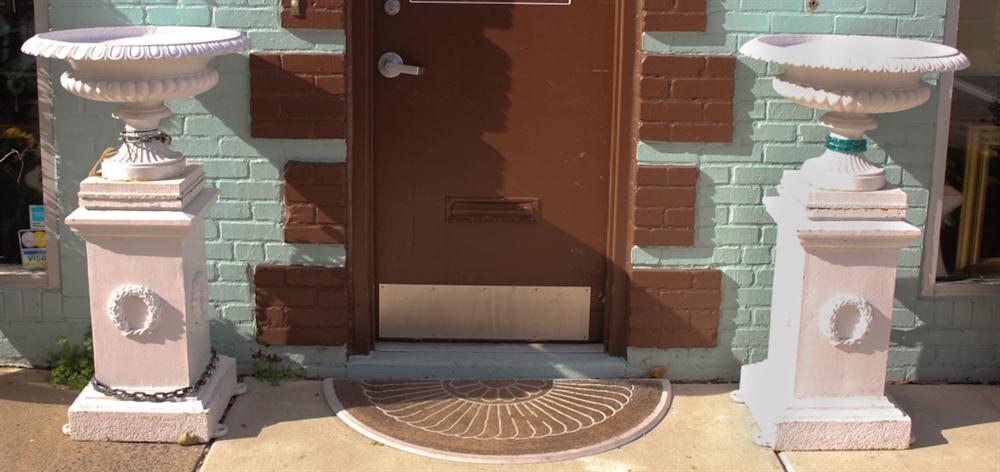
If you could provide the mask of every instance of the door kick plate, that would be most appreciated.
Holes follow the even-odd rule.
[[[584,341],[588,340],[592,288],[567,286],[492,286],[470,285],[392,284],[379,284],[379,336],[384,339],[502,340],[511,341]]]

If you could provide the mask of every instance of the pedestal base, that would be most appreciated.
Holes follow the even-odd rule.
[[[907,449],[911,441],[911,419],[887,396],[867,397],[784,398],[777,394],[774,387],[787,373],[774,372],[775,366],[766,361],[741,367],[740,389],[731,393],[733,400],[746,404],[761,431],[754,439],[757,444],[781,451],[804,450],[866,450]]]
[[[63,429],[74,440],[175,443],[185,432],[195,441],[203,443],[227,433],[226,426],[218,424],[232,397],[245,392],[245,386],[236,382],[236,363],[234,358],[219,356],[217,368],[207,384],[201,389],[197,396],[178,401],[171,401],[160,403],[124,401],[103,395],[88,385],[69,408],[69,422]]]

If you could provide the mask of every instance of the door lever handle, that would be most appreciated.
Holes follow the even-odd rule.
[[[378,64],[379,71],[385,78],[394,78],[400,75],[409,75],[418,76],[424,74],[424,68],[422,67],[405,64],[401,56],[394,52],[386,52],[379,57]]]

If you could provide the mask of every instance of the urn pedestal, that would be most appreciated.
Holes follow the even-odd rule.
[[[766,197],[763,203],[778,227],[767,360],[742,367],[739,390],[733,392],[732,399],[746,403],[760,430],[756,442],[780,450],[905,449],[910,443],[911,419],[884,394],[899,250],[919,238],[920,229],[904,221],[908,198],[901,189],[885,189],[885,169],[866,160],[867,142],[864,133],[877,127],[871,114],[903,111],[920,105],[930,97],[930,88],[921,78],[928,73],[956,70],[969,65],[964,55],[945,45],[887,37],[791,34],[758,37],[744,44],[739,51],[749,57],[779,64],[783,72],[771,81],[776,92],[799,105],[825,111],[818,121],[831,130],[822,156],[806,160],[799,171],[785,171],[777,197]]]
[[[786,171],[777,197],[766,197],[763,204],[779,225],[767,360],[742,367],[740,389],[732,394],[735,400],[745,402],[761,431],[756,439],[759,444],[782,450],[905,449],[910,443],[911,420],[884,394],[898,251],[920,237],[919,229],[903,221],[907,209],[906,194],[899,189],[864,192],[839,192],[819,190],[806,183],[799,171]]]
[[[79,207],[68,216],[66,225],[86,242],[95,368],[95,377],[70,407],[65,433],[77,440],[160,442],[206,442],[227,432],[219,422],[232,396],[242,393],[246,387],[237,384],[235,359],[214,354],[210,342],[204,218],[217,200],[218,191],[205,187],[205,176],[201,166],[187,165],[183,155],[169,148],[171,137],[158,129],[157,122],[171,114],[163,101],[194,96],[216,85],[219,75],[207,66],[212,57],[249,49],[250,43],[242,33],[214,28],[134,26],[55,31],[36,35],[21,46],[24,53],[68,61],[73,69],[62,74],[60,82],[67,91],[87,99],[120,103],[113,116],[126,122],[119,149],[101,163],[101,175],[88,177],[80,184]]]
[[[232,395],[238,394],[234,359],[222,355],[214,358],[210,347],[204,218],[217,199],[217,190],[204,188],[204,174],[200,166],[188,166],[182,176],[171,180],[116,182],[93,176],[81,182],[80,205],[65,221],[72,231],[86,241],[96,381],[113,389],[150,394],[170,392],[203,383],[196,394],[161,402],[121,400],[96,389],[96,383],[87,386],[70,408],[66,431],[73,439],[158,442],[174,442],[183,434],[202,442],[226,433],[218,423]]]

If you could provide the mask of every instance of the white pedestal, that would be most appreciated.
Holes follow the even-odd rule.
[[[900,189],[865,192],[840,192],[819,190],[805,183],[798,171],[786,171],[777,197],[768,197],[763,201],[778,227],[768,360],[742,367],[740,389],[732,394],[735,400],[745,402],[761,430],[756,442],[780,450],[905,449],[910,444],[910,419],[884,392],[898,252],[918,237],[920,230],[902,220],[906,211],[906,195]]]
[[[91,176],[81,184],[80,207],[67,218],[67,226],[86,241],[96,379],[114,389],[148,392],[168,392],[193,385],[202,376],[211,358],[209,331],[204,218],[217,199],[217,190],[204,188],[204,175],[200,166],[188,166],[182,176],[168,181],[118,182]],[[213,375],[196,396],[160,403],[115,400],[87,387],[71,407],[67,432],[74,439],[125,441],[176,441],[184,432],[202,442],[218,435],[217,424],[236,388],[236,365],[231,358],[221,357]]]

